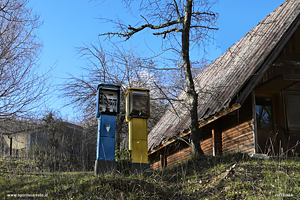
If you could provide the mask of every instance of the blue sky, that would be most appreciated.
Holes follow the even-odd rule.
[[[61,83],[64,78],[68,77],[67,72],[77,76],[81,75],[80,67],[84,65],[86,61],[79,59],[75,47],[81,46],[85,43],[87,44],[95,42],[99,39],[98,34],[113,30],[112,24],[102,24],[97,18],[100,16],[113,19],[117,16],[129,22],[133,19],[124,7],[120,0],[108,0],[101,4],[102,0],[29,0],[34,12],[40,15],[43,24],[38,31],[38,37],[43,42],[44,46],[40,61],[41,69],[44,71],[54,66],[53,77],[55,83]],[[214,60],[228,49],[232,45],[240,39],[258,23],[285,0],[220,0],[219,4],[214,6],[213,11],[218,12],[219,16],[218,22],[220,31],[216,31],[214,45],[209,49],[210,59]],[[60,111],[63,117],[74,120],[74,114],[72,108],[62,108],[64,101],[56,98],[55,94],[53,99],[50,103],[49,108]],[[154,37],[144,32],[138,36],[125,44],[135,46],[138,44],[144,44],[146,40],[149,44]]]

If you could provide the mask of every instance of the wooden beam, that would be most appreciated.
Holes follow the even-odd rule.
[[[213,152],[213,156],[216,156],[217,152],[216,154],[216,142],[215,138],[216,140],[215,135],[215,129],[212,129],[212,144]]]
[[[160,157],[161,167],[162,169],[166,167],[167,167],[167,161],[166,148],[162,148],[161,150],[160,148]]]
[[[300,67],[300,62],[296,61],[290,61],[286,60],[284,61],[280,60],[282,61],[276,61],[271,65],[273,66],[282,67],[286,68],[287,67],[299,69]]]
[[[213,147],[213,156],[220,155],[221,155],[222,143],[222,133],[218,125],[217,125],[212,128],[212,139],[213,145],[212,143]]]
[[[254,145],[255,149],[254,147],[254,154],[258,153],[258,147],[257,132],[257,128],[256,113],[256,108],[255,93],[254,91],[251,92],[252,102],[252,111],[253,127],[253,131]]]
[[[299,82],[300,80],[300,74],[283,74],[283,80],[288,81],[295,81]]]

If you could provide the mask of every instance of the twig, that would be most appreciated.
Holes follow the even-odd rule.
[[[171,105],[173,109],[175,112],[175,113],[180,120],[180,117],[173,105],[173,104],[167,96],[157,84],[158,83],[154,82],[155,86],[159,89],[166,98]]]
[[[224,176],[221,180],[222,180],[228,177],[229,174],[234,173],[234,169],[236,165],[235,163],[233,166],[231,166],[229,170],[227,170],[226,174]]]

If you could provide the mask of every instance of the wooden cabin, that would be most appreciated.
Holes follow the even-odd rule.
[[[265,154],[269,156],[300,156],[300,150],[300,28],[300,0],[287,0],[270,14],[210,65],[194,78],[196,89],[199,95],[198,103],[199,107],[198,112],[199,126],[201,130],[201,147],[205,154],[214,155],[241,152],[252,154]],[[159,169],[166,166],[171,166],[190,157],[191,150],[188,144],[190,118],[188,110],[182,104],[177,102],[164,115],[148,135],[148,144],[149,160],[153,169]],[[183,101],[187,96],[184,91],[177,97]]]

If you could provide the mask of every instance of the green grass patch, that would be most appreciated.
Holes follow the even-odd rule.
[[[154,171],[149,174],[127,175],[119,173],[94,176],[92,172],[65,172],[55,173],[35,171],[34,163],[26,161],[0,160],[0,167],[1,171],[0,178],[0,199],[14,199],[13,195],[44,195],[44,197],[35,196],[35,198],[52,199],[300,199],[300,160],[291,158],[289,159],[266,159],[266,160],[251,158],[244,154],[235,154],[215,157],[207,156],[198,156],[174,167],[165,169],[160,171]]]

